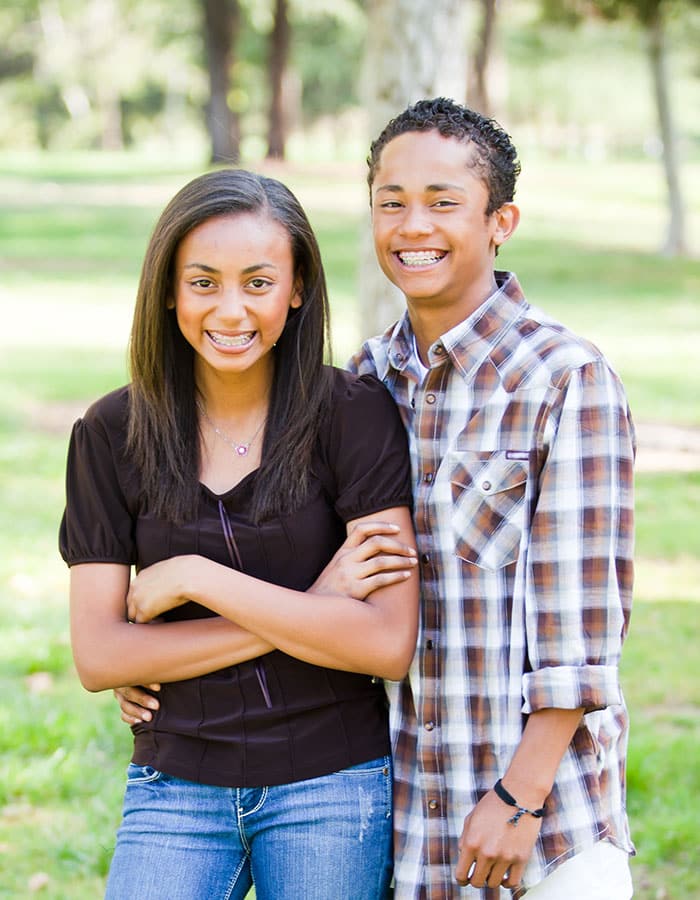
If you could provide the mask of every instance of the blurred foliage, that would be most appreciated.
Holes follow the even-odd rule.
[[[632,15],[612,20],[591,13],[594,4],[587,0],[543,3],[545,9],[534,15],[529,4],[511,4],[507,23],[502,15],[501,36],[507,67],[507,83],[500,118],[512,127],[523,126],[532,132],[532,142],[547,152],[587,159],[661,157],[658,120],[649,69],[646,32]],[[700,6],[693,0],[673,4],[665,26],[671,99],[683,159],[697,158],[700,148],[700,108],[698,97],[700,70]]]
[[[200,154],[207,143],[203,113],[207,92],[199,0],[149,0],[14,0],[0,10],[0,149],[24,148],[73,149],[148,147],[160,152]],[[644,52],[644,33],[634,15],[611,21],[590,11],[601,6],[584,0],[500,0],[495,56],[489,74],[496,116],[510,128],[530,128],[538,144],[550,152],[588,156],[658,155],[657,126]],[[334,143],[341,146],[357,129],[358,85],[365,38],[367,0],[289,0],[292,35],[291,64],[286,81],[287,109],[294,133],[307,132],[323,121],[335,124]],[[256,156],[265,136],[269,93],[266,73],[267,43],[273,23],[273,0],[240,0],[243,20],[233,68],[229,104],[241,115],[243,135]],[[697,103],[700,31],[700,6],[696,0],[661,0],[668,9],[667,38],[674,100],[685,156],[697,156],[700,148],[700,110]],[[471,4],[471,31],[478,27],[475,2]]]
[[[0,123],[0,148],[29,147],[76,149],[112,149],[155,142],[169,146],[205,139],[202,111],[208,94],[198,0],[181,0],[176,5],[162,0],[141,3],[136,0],[17,0],[0,10]],[[291,89],[292,120],[299,126],[318,117],[336,113],[356,103],[356,69],[361,55],[364,15],[356,0],[330,3],[322,0],[295,0],[291,5],[293,35]],[[243,21],[232,74],[231,107],[242,115],[246,132],[263,135],[268,101],[265,71],[268,35],[272,27],[272,0],[247,0],[241,3]]]

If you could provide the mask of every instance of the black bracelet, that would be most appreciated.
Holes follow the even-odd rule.
[[[546,809],[544,806],[538,809],[533,810],[520,806],[515,799],[505,788],[502,783],[500,778],[494,786],[494,790],[497,796],[506,804],[517,809],[517,812],[508,821],[509,824],[516,825],[523,814],[528,814],[536,818],[541,818],[545,815]]]

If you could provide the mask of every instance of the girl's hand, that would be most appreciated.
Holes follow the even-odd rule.
[[[365,521],[352,526],[346,539],[308,591],[318,594],[339,594],[363,600],[378,588],[400,582],[408,578],[417,563],[416,549],[399,542],[395,536],[399,529],[396,525],[375,521]]]
[[[127,607],[128,621],[136,623],[148,623],[166,611],[188,602],[183,586],[189,560],[194,558],[186,556],[179,556],[159,562],[140,571],[131,581],[127,596]]]

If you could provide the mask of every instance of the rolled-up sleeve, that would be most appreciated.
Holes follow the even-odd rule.
[[[541,427],[540,476],[533,502],[527,564],[525,608],[529,670],[523,675],[523,713],[545,708],[584,708],[587,712],[622,702],[617,671],[620,654],[630,617],[633,574],[633,486],[634,432],[624,392],[617,376],[600,358],[565,373],[555,387]]]

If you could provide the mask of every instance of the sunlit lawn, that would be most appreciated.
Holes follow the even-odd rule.
[[[66,573],[55,549],[63,496],[62,475],[68,427],[88,402],[125,379],[125,351],[135,284],[147,236],[161,206],[197,169],[191,165],[160,165],[86,157],[61,161],[0,159],[0,480],[0,634],[0,898],[39,896],[80,900],[100,896],[118,817],[130,737],[108,695],[90,696],[79,687],[72,668],[66,625]],[[499,258],[501,266],[516,269],[531,300],[598,342],[622,373],[638,421],[700,426],[700,368],[696,362],[700,322],[700,263],[659,259],[652,251],[660,241],[664,219],[656,168],[651,164],[586,167],[533,161],[519,194],[524,216],[520,231]],[[696,800],[700,793],[700,666],[697,653],[700,592],[700,473],[639,473],[637,601],[622,671],[633,718],[629,773],[629,807],[639,855],[634,864],[637,897],[685,899],[696,895],[696,865],[700,834]],[[280,171],[306,204],[322,243],[333,298],[336,356],[341,362],[358,341],[355,272],[365,195],[362,169],[308,171],[298,165]],[[700,166],[686,173],[695,208],[700,210]],[[690,219],[695,246],[700,249],[700,221]]]

